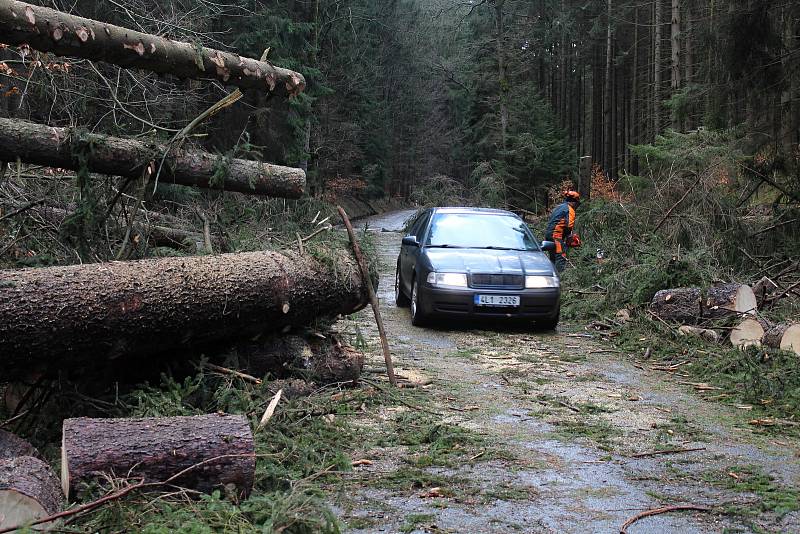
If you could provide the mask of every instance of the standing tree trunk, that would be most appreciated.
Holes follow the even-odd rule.
[[[661,92],[662,74],[661,70],[662,34],[662,7],[661,0],[654,0],[654,61],[653,68],[654,78],[652,109],[653,131],[653,139],[661,133],[661,122],[660,118],[661,108]]]
[[[504,40],[505,32],[503,8],[504,6],[504,0],[494,0],[495,13],[496,19],[496,47],[498,67],[499,111],[501,143],[501,147],[504,154],[507,150],[507,136],[509,120],[508,98],[509,88],[509,81],[507,73],[506,54],[504,46]]]
[[[685,78],[684,82],[688,88],[693,83],[694,73],[694,52],[693,33],[694,29],[693,12],[691,5],[687,7],[685,28],[686,28],[684,41],[685,45]],[[691,106],[686,112],[686,120],[685,127],[687,131],[695,129],[694,116],[694,106]]]
[[[608,176],[613,176],[615,154],[613,152],[613,144],[614,134],[612,110],[613,108],[613,98],[612,94],[613,86],[613,41],[612,18],[612,0],[607,0],[607,25],[606,44],[605,67],[605,81],[603,95],[603,123],[604,127],[603,144],[603,153],[604,169]]]
[[[680,39],[681,33],[680,0],[672,0],[671,39],[671,64],[672,68],[671,75],[671,87],[673,96],[681,90],[681,76],[680,53],[681,44]],[[672,129],[678,131],[681,129],[679,110],[672,109]]]
[[[146,483],[168,482],[169,484],[208,493],[215,489],[233,487],[239,499],[248,496],[254,483],[255,467],[255,450],[253,436],[248,420],[244,416],[211,414],[206,415],[182,417],[129,419],[92,419],[88,418],[66,419],[63,424],[62,451],[62,487],[68,498],[73,499],[83,483],[101,479],[104,475],[142,479]]]

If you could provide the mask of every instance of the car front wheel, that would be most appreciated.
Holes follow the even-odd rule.
[[[395,291],[395,295],[396,305],[399,307],[408,307],[411,303],[410,299],[404,294],[402,287],[402,281],[399,263],[396,270]]]
[[[423,310],[421,297],[416,277],[412,281],[411,310],[411,314],[412,324],[415,326],[425,326],[428,322],[428,318]]]
[[[560,320],[560,306],[556,313],[553,317],[541,320],[536,320],[535,327],[540,330],[549,331],[555,331]]]

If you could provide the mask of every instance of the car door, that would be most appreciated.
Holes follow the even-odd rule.
[[[401,255],[400,262],[401,272],[404,288],[409,295],[411,288],[411,283],[414,267],[419,256],[421,248],[409,245],[403,245],[401,248]],[[409,232],[408,236],[414,236],[421,242],[425,230],[430,219],[430,209],[421,214],[412,226]]]

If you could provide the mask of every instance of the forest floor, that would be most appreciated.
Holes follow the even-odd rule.
[[[562,324],[556,334],[481,325],[469,325],[423,329],[411,326],[409,310],[394,306],[394,269],[404,220],[413,212],[385,214],[366,221],[375,234],[381,263],[380,300],[397,372],[407,387],[389,394],[387,403],[365,406],[347,418],[357,437],[346,451],[354,461],[354,470],[325,485],[329,501],[350,532],[535,532],[582,533],[619,532],[625,520],[645,510],[673,505],[709,506],[711,512],[678,512],[644,518],[628,529],[630,533],[761,532],[800,532],[800,438],[767,432],[749,425],[747,407],[723,404],[701,396],[686,379],[663,372],[592,337],[580,324]],[[390,391],[382,373],[383,361],[371,311],[367,309],[340,323],[340,328],[360,340],[367,353],[367,378],[378,391]],[[661,454],[673,449],[699,449],[686,452]]]

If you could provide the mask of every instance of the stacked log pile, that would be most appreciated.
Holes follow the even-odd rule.
[[[762,279],[753,288],[743,284],[725,284],[709,288],[705,292],[700,288],[680,288],[663,290],[656,293],[650,305],[650,311],[662,320],[679,325],[678,334],[695,336],[711,341],[726,341],[734,346],[742,349],[752,346],[766,346],[782,350],[793,351],[800,356],[800,324],[787,323],[783,324],[772,324],[758,315],[759,304],[764,302],[772,286]]]

